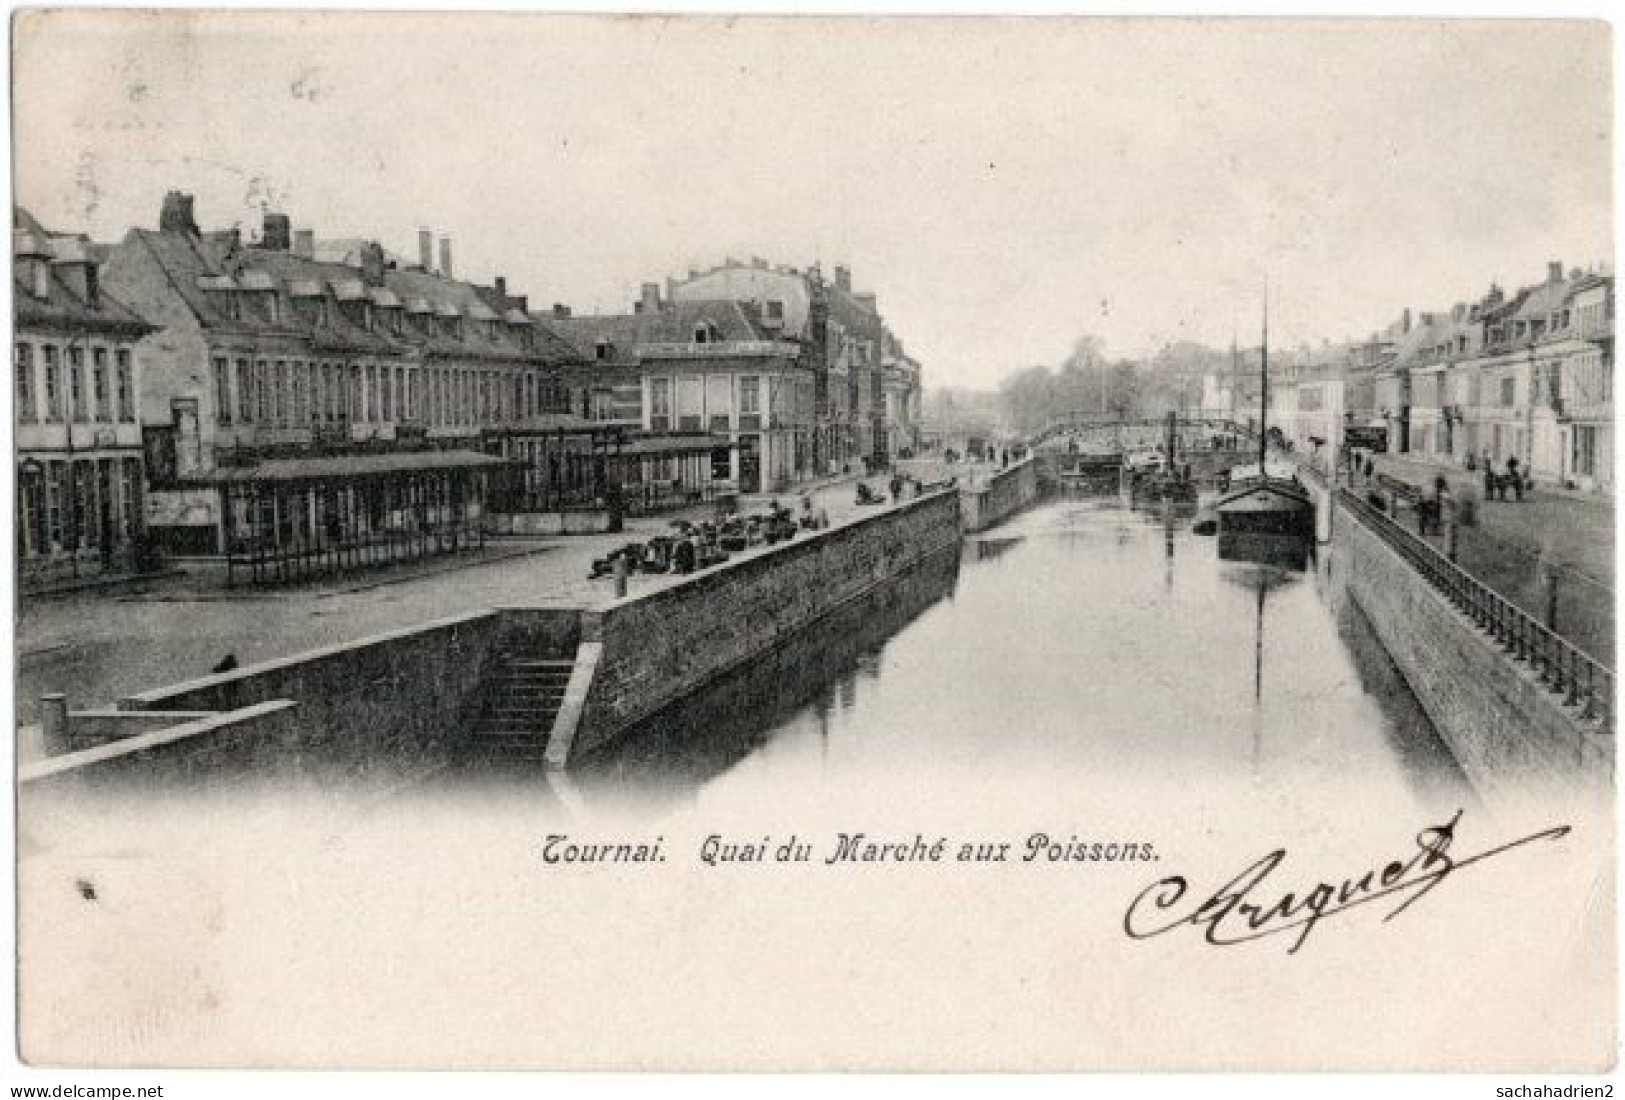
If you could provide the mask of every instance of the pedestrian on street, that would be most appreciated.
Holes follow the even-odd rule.
[[[1515,500],[1522,503],[1524,487],[1523,480],[1518,461],[1516,457],[1510,457],[1507,462],[1507,478],[1515,492]]]
[[[1495,498],[1499,490],[1499,480],[1486,453],[1483,469],[1484,499],[1486,503]]]
[[[1373,476],[1374,470],[1374,464],[1372,459],[1369,455],[1364,459],[1363,475],[1366,481],[1370,481]]]
[[[693,573],[697,563],[697,554],[695,545],[692,539],[687,536],[678,541],[673,549],[672,558],[672,565],[673,571],[682,574]]]
[[[1451,506],[1451,493],[1447,479],[1442,475],[1437,475],[1434,482],[1434,490],[1435,508],[1433,518],[1434,534],[1442,534],[1442,524]]]

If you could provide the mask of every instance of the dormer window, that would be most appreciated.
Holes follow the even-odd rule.
[[[423,337],[431,336],[435,329],[433,308],[424,297],[415,297],[408,300],[404,307],[408,326],[413,334]]]
[[[454,340],[461,339],[462,333],[462,318],[460,310],[454,305],[447,303],[437,306],[436,313],[438,333],[445,338]]]
[[[249,269],[241,271],[236,281],[239,287],[242,306],[242,319],[260,323],[274,324],[279,320],[278,299],[276,284],[266,271]]]
[[[320,282],[313,280],[294,280],[289,283],[288,291],[294,316],[301,323],[312,327],[325,326],[328,322],[325,292]]]
[[[368,310],[371,315],[371,323],[379,329],[393,335],[400,335],[402,327],[401,317],[403,306],[400,300],[393,291],[384,286],[372,286],[367,291]]]
[[[228,274],[215,276],[199,276],[197,285],[204,293],[208,302],[220,317],[230,320],[240,320],[237,284]]]
[[[356,327],[364,329],[370,328],[367,303],[359,299],[339,302],[341,314],[348,323]]]
[[[357,279],[336,280],[331,284],[334,296],[338,300],[340,311],[345,320],[354,326],[365,329],[370,328],[367,289],[361,280]]]
[[[318,297],[293,298],[293,308],[295,316],[301,323],[314,327],[319,327],[327,325],[326,304],[325,299]]]

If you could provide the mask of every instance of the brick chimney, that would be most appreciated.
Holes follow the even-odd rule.
[[[869,311],[878,313],[877,298],[875,292],[861,292],[853,295],[854,299],[861,305],[867,308]]]
[[[1402,312],[1401,321],[1401,333],[1410,333],[1412,324],[1412,310],[1407,306]]]
[[[385,262],[382,247],[378,242],[367,242],[361,249],[361,263],[363,278],[368,286],[379,287],[384,285]]]
[[[307,260],[313,260],[315,239],[313,229],[301,229],[294,232],[291,249],[294,256]]]
[[[572,315],[572,311],[570,307],[562,303],[554,303],[552,307],[552,314],[555,319],[569,319]]]
[[[503,304],[506,309],[507,295],[507,289],[505,276],[497,275],[493,281],[493,287],[495,295]]]
[[[173,190],[166,193],[162,205],[159,222],[160,232],[188,234],[194,236],[200,235],[194,216],[194,196]]]
[[[420,228],[418,233],[419,255],[420,265],[425,273],[433,273],[434,268],[433,261],[433,234],[429,228]]]
[[[1549,261],[1548,270],[1548,282],[1552,284],[1562,283],[1564,281],[1563,268],[1563,263],[1559,260]]]
[[[834,270],[836,287],[840,290],[850,294],[852,286],[851,271],[847,265],[837,265]]]
[[[289,217],[283,213],[265,212],[263,220],[262,247],[268,250],[285,251],[290,250],[291,224]]]
[[[653,314],[659,311],[661,302],[660,295],[660,284],[651,282],[646,282],[641,285],[641,293],[638,307],[640,312],[647,314]]]
[[[450,279],[454,277],[454,271],[452,259],[452,239],[448,236],[441,236],[440,241],[440,275],[445,278]]]

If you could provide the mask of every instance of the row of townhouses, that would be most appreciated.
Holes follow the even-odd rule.
[[[538,310],[497,276],[489,286],[454,277],[451,239],[420,230],[416,257],[400,256],[367,239],[323,239],[270,212],[256,234],[199,229],[191,196],[165,195],[156,229],[134,228],[114,245],[47,229],[22,209],[14,210],[14,322],[19,571],[26,585],[45,585],[140,564],[135,559],[160,553],[225,564],[229,577],[273,581],[459,549],[490,534],[609,529],[628,511],[690,505],[725,492],[776,492],[843,469],[882,466],[917,443],[921,371],[882,319],[873,293],[853,292],[849,271],[736,262],[645,287],[627,314],[577,316],[562,304]]]
[[[1317,447],[1342,438],[1348,426],[1377,430],[1389,452],[1450,465],[1503,465],[1511,457],[1539,484],[1611,493],[1614,450],[1612,408],[1614,279],[1611,273],[1570,269],[1554,261],[1544,280],[1508,293],[1495,284],[1479,299],[1435,311],[1404,310],[1396,321],[1365,339],[1325,344],[1318,348],[1270,349],[1269,423],[1298,446]],[[1204,385],[1203,406],[1246,423],[1256,420],[1260,393],[1258,350],[1241,354],[1233,377],[1209,377]]]

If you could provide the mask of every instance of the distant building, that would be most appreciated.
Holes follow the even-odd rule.
[[[1197,414],[1200,418],[1219,420],[1232,420],[1235,410],[1235,390],[1232,378],[1209,372],[1203,375],[1200,404]]]
[[[1459,303],[1447,311],[1418,313],[1413,326],[1410,311],[1383,337],[1353,348],[1349,378],[1370,377],[1373,412],[1390,426],[1389,450],[1433,461],[1476,465],[1487,461],[1499,469],[1515,457],[1524,473],[1538,481],[1590,489],[1611,487],[1612,454],[1613,276],[1565,269],[1553,261],[1544,280],[1509,295],[1494,284],[1478,302]],[[1363,414],[1363,396],[1349,404],[1357,417]]]
[[[631,314],[571,318],[555,322],[565,334],[607,372],[635,370],[641,392],[641,427],[649,439],[628,445],[629,453],[647,455],[643,470],[629,474],[625,487],[629,500],[653,499],[673,489],[708,493],[724,482],[744,493],[785,489],[814,475],[815,402],[813,373],[805,364],[802,344],[781,337],[781,326],[766,324],[754,304],[730,299],[708,300],[662,298],[658,284],[647,284]],[[652,481],[666,487],[662,491],[649,488]]]
[[[50,232],[19,207],[13,221],[13,286],[15,453],[17,476],[16,538],[19,578],[24,589],[131,568],[145,530],[143,450],[137,403],[142,372],[137,342],[155,330],[101,285],[93,247],[85,237]]]
[[[921,379],[917,360],[906,370],[900,366],[901,354],[894,356],[888,378],[887,349],[889,340],[900,354],[901,345],[886,327],[874,292],[854,291],[851,270],[842,264],[835,268],[833,281],[826,281],[818,267],[801,270],[756,259],[747,264],[731,260],[707,272],[691,271],[687,279],[673,282],[672,296],[680,301],[742,300],[754,309],[764,330],[803,346],[803,363],[814,376],[815,427],[811,445],[814,465],[821,472],[836,471],[859,459],[884,465],[902,440],[917,438],[898,418],[918,414]]]
[[[1349,345],[1328,343],[1319,348],[1302,351],[1283,364],[1278,394],[1272,404],[1271,424],[1296,446],[1316,450],[1341,446],[1348,405],[1347,389],[1350,353]]]
[[[1568,322],[1562,334],[1561,352],[1567,357],[1553,373],[1553,404],[1564,435],[1560,445],[1564,464],[1560,475],[1582,489],[1612,488],[1614,457],[1614,421],[1612,410],[1614,279],[1585,274],[1571,283],[1565,304]]]

